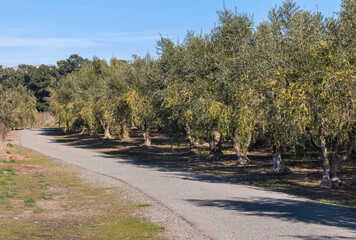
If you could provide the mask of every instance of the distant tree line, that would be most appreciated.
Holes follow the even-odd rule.
[[[49,96],[49,91],[50,87],[56,83],[57,81],[71,72],[79,70],[82,65],[86,62],[88,62],[88,60],[81,57],[76,54],[72,54],[68,59],[64,60],[58,61],[56,66],[41,65],[37,67],[35,66],[22,64],[15,68],[10,67],[4,68],[0,65],[0,83],[2,87],[8,89],[15,88],[18,86],[23,86],[33,94],[36,98],[36,109],[39,111],[48,111],[49,104],[47,99]]]
[[[80,59],[75,55],[73,64],[70,59],[58,62],[58,67],[43,66],[31,81],[34,85],[25,81],[20,83],[32,91],[38,100],[37,110],[51,109],[65,130],[77,130],[95,135],[103,132],[105,138],[127,138],[133,126],[142,130],[145,145],[151,145],[151,131],[162,130],[172,139],[184,135],[188,138],[192,148],[204,142],[209,144],[210,152],[209,159],[217,160],[223,157],[222,146],[227,142],[233,143],[238,164],[245,164],[249,161],[248,152],[251,145],[261,141],[270,145],[273,153],[273,168],[275,172],[288,171],[280,156],[287,152],[301,152],[313,147],[323,159],[322,187],[337,187],[340,182],[337,173],[339,164],[350,157],[355,149],[356,119],[355,33],[356,15],[356,5],[354,0],[343,0],[337,18],[324,18],[321,13],[301,9],[292,1],[287,0],[282,5],[269,11],[268,19],[255,26],[252,17],[224,8],[218,12],[219,21],[209,34],[188,33],[182,42],[175,42],[168,38],[163,37],[157,42],[158,58],[154,59],[148,54],[144,57],[134,56],[134,61],[124,61],[113,58],[109,63],[95,57],[91,60]],[[40,83],[47,87],[35,88]]]
[[[87,60],[73,53],[68,59],[57,62],[57,66],[52,66],[42,65],[38,67],[23,64],[18,66],[17,68],[5,68],[0,65],[0,152],[3,151],[2,143],[8,131],[12,129],[27,127],[33,127],[37,120],[36,115],[37,111],[43,112],[48,110],[49,105],[48,100],[50,88],[56,85],[56,82],[70,73],[79,69]]]

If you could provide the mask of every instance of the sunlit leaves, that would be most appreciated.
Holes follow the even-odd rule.
[[[4,88],[0,84],[0,121],[7,129],[15,128],[32,127],[36,123],[37,119],[36,115],[37,111],[35,107],[36,107],[36,99],[22,86],[15,87],[11,88]]]

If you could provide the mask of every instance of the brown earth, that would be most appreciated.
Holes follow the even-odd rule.
[[[117,194],[118,189],[112,188],[93,186],[77,176],[76,172],[71,170],[68,166],[64,165],[34,151],[15,145],[9,144],[6,149],[7,153],[0,156],[0,239],[122,239],[122,234],[131,239],[145,238],[154,239],[162,239],[156,235],[161,232],[162,228],[149,223],[144,219],[132,216],[138,211],[138,207],[122,196]],[[11,132],[7,140],[13,142],[18,139],[18,132]]]
[[[15,172],[22,173],[29,173],[33,174],[35,173],[39,173],[47,168],[42,166],[36,165],[32,165],[18,164],[14,164],[0,163],[0,169],[6,167],[11,167]]]

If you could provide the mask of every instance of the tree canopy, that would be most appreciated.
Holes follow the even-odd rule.
[[[67,59],[57,62],[57,67],[42,65],[38,68],[21,64],[17,70],[0,68],[0,82],[5,87],[28,93],[27,103],[31,106],[34,94],[37,100],[36,108],[40,111],[51,109],[65,130],[77,130],[95,135],[103,132],[105,138],[128,138],[130,128],[141,129],[145,146],[151,146],[151,131],[163,131],[171,138],[185,135],[193,148],[202,143],[209,143],[210,153],[208,160],[223,158],[222,146],[228,142],[235,148],[237,164],[245,164],[249,161],[248,154],[251,145],[261,140],[272,149],[274,172],[290,171],[282,160],[282,155],[287,152],[301,151],[313,146],[323,160],[323,173],[322,186],[329,187],[338,184],[337,169],[340,163],[350,157],[355,148],[356,118],[355,36],[356,8],[354,0],[343,0],[337,18],[324,18],[321,13],[301,9],[292,0],[288,0],[269,11],[267,20],[255,25],[252,17],[234,10],[224,8],[217,12],[219,21],[209,34],[197,34],[189,30],[184,40],[179,43],[163,36],[157,43],[158,58],[153,58],[148,54],[143,57],[134,56],[133,62],[113,59],[108,62],[95,56],[91,61],[74,54]],[[23,120],[18,116],[10,125],[15,126]],[[32,93],[26,92],[22,85]]]

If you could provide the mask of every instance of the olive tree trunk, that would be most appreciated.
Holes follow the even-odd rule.
[[[4,152],[4,141],[2,137],[0,137],[0,154],[3,154]],[[1,131],[0,133],[1,135]]]
[[[332,187],[330,175],[330,163],[328,155],[328,150],[326,145],[326,141],[324,136],[322,127],[319,128],[321,128],[320,133],[320,138],[319,136],[320,142],[320,147],[323,164],[323,167],[322,180],[320,184],[320,187],[323,188],[330,188]]]
[[[122,127],[122,140],[126,140],[129,139],[129,131],[130,133],[129,128],[127,125],[127,124],[123,124]]]
[[[311,142],[313,146],[321,155],[322,160],[323,164],[323,169],[322,178],[321,182],[319,186],[322,188],[331,188],[332,186],[330,175],[330,171],[331,167],[329,158],[328,153],[328,149],[326,145],[325,135],[323,125],[323,121],[324,121],[322,117],[320,117],[319,136],[320,145],[314,142],[313,137],[311,133],[308,128],[306,129],[309,139]]]
[[[279,144],[277,143],[278,144],[273,144],[272,149],[272,153],[273,167],[271,173],[283,174],[287,174],[292,172],[290,168],[285,165],[282,160],[281,148]]]
[[[81,132],[78,134],[83,135],[88,133],[88,129],[84,126],[81,127]]]
[[[101,125],[104,131],[104,139],[113,139],[113,138],[110,132],[110,124],[106,123],[101,120],[100,121]]]
[[[272,150],[273,166],[273,170],[276,170],[280,168],[281,166],[282,161],[281,158],[280,147],[276,145],[273,145]]]
[[[147,124],[145,124],[143,129],[144,145],[145,146],[151,146],[152,143],[151,142],[150,130],[149,129],[147,126]]]
[[[219,160],[224,157],[224,155],[221,150],[222,150],[223,139],[220,133],[216,132],[215,131],[211,137],[210,141],[209,142],[208,140],[210,153],[208,158],[206,159],[209,160]]]
[[[0,153],[4,153],[5,149],[5,148],[4,144],[7,131],[7,130],[4,124],[0,123]]]
[[[187,124],[185,128],[188,140],[189,140],[189,146],[190,148],[194,148],[196,147],[196,143],[193,138],[192,135],[191,128],[189,124]]]
[[[351,136],[349,140],[348,147],[348,148],[345,154],[341,154],[340,152],[341,148],[341,140],[339,139],[337,144],[335,148],[334,154],[332,156],[331,175],[331,182],[332,188],[341,188],[342,186],[342,180],[338,177],[338,173],[337,175],[339,165],[344,161],[350,158],[353,153],[355,149],[355,137]]]
[[[237,163],[240,165],[246,165],[250,161],[247,155],[249,146],[250,146],[251,140],[252,135],[250,134],[247,139],[244,143],[240,143],[242,142],[238,140],[240,139],[236,136],[233,137],[233,143],[234,149],[236,153],[237,157]]]

